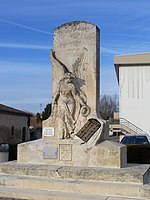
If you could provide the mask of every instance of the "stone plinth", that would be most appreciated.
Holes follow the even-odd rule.
[[[55,138],[51,138],[50,140],[46,139],[42,139],[37,141],[24,143],[18,145],[18,162],[31,163],[37,163],[53,165],[73,166],[96,167],[111,167],[118,168],[125,167],[126,165],[126,146],[115,142],[106,141],[98,145],[91,148],[88,147],[86,143],[84,144],[83,145],[82,140],[78,139],[74,140],[70,139],[63,140],[59,140]]]
[[[98,145],[93,147],[91,151],[94,151],[90,153],[92,154],[90,155],[94,155],[95,154],[99,156],[92,156],[92,160],[93,166],[95,163],[99,163],[100,166],[105,167],[115,167],[119,168],[126,167],[127,163],[127,150],[126,146],[116,142],[105,140],[107,141],[105,141]]]

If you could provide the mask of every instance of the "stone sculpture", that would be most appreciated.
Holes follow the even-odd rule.
[[[88,116],[90,112],[90,108],[86,105],[86,98],[85,93],[83,96],[83,92],[79,92],[78,87],[79,89],[79,84],[76,80],[79,76],[78,77],[79,71],[79,69],[81,74],[83,71],[80,67],[83,63],[83,58],[82,60],[78,60],[73,66],[74,68],[73,73],[68,70],[66,66],[59,61],[55,56],[53,51],[51,50],[50,54],[51,60],[53,65],[57,65],[63,72],[64,73],[63,78],[59,81],[58,85],[53,101],[52,106],[53,104],[52,110],[53,108],[52,115],[52,121],[55,122],[59,117],[60,121],[59,121],[61,128],[62,126],[62,131],[60,136],[62,139],[66,138],[70,138],[71,136],[74,132],[76,123],[80,114],[84,117]],[[81,65],[79,64],[81,61]]]
[[[50,58],[52,63],[53,71],[53,86],[52,90],[53,94],[52,101],[52,113],[49,119],[43,122],[43,128],[52,127],[54,128],[54,137],[60,139],[66,139],[70,138],[74,139],[77,137],[84,141],[82,143],[88,143],[93,147],[98,141],[102,141],[106,138],[105,123],[101,118],[99,114],[99,45],[99,30],[96,26],[92,24],[87,22],[78,21],[76,22],[67,23],[55,29],[54,34],[54,50],[50,50]],[[88,133],[88,137],[83,135]]]

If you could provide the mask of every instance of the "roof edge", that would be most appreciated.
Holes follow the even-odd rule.
[[[18,115],[27,116],[31,116],[33,115],[29,112],[22,111],[18,109],[7,106],[3,104],[0,104],[0,113],[11,113],[12,114],[13,113]]]
[[[114,65],[117,77],[118,82],[119,84],[119,67],[124,66],[133,66],[150,65],[150,52],[145,52],[145,53],[129,54],[124,55],[120,55],[114,56]]]
[[[129,65],[129,64],[133,65],[138,64],[150,64],[150,52],[146,52],[144,53],[132,54],[122,55],[114,56],[114,64],[116,64],[117,66],[117,64],[121,65],[121,64],[125,65]]]

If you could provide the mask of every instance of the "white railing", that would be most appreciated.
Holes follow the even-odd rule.
[[[147,133],[132,123],[127,120],[123,118],[120,118],[120,125],[124,125],[126,127],[131,130],[130,131],[129,133],[133,132],[137,134],[142,134],[149,135]],[[122,126],[121,127],[121,129],[124,129]]]

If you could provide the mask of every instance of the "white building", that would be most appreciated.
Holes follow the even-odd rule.
[[[123,118],[141,129],[150,135],[150,53],[145,53],[141,54],[136,54],[119,56],[115,56],[114,59],[114,63],[118,80],[119,85],[120,103],[120,118]]]

